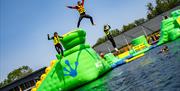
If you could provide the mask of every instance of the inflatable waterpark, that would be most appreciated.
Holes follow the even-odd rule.
[[[103,58],[87,43],[86,42],[86,33],[84,29],[78,28],[71,31],[63,35],[61,39],[60,40],[65,50],[63,56],[62,54],[58,54],[56,55],[57,59],[52,61],[51,60],[50,66],[46,68],[45,73],[41,75],[40,79],[36,84],[32,91],[69,91],[73,89],[88,83],[92,81],[97,79],[102,76],[106,73],[115,68],[119,66],[127,64],[147,54],[146,53],[146,52],[152,49],[170,41],[173,41],[179,38],[180,38],[180,10],[175,10],[177,11],[173,11],[168,19],[164,19],[161,23],[160,38],[158,43],[152,45],[148,44],[146,37],[143,35],[136,38],[131,41],[132,46],[131,50],[115,56],[111,53],[109,53],[105,54]]]

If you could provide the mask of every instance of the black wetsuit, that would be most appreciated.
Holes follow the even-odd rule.
[[[77,27],[79,28],[81,20],[84,18],[89,18],[92,24],[94,24],[93,19],[92,17],[84,12],[85,13],[81,13],[78,21]]]
[[[109,30],[112,28],[108,25],[105,26],[109,28],[104,28],[104,31],[108,39],[112,44],[114,48],[116,48],[116,44],[114,40],[112,35],[111,34]]]

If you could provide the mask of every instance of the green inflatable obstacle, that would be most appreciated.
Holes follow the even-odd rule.
[[[130,54],[133,56],[135,56],[139,54],[143,53],[148,50],[149,50],[150,45],[149,45],[145,36],[143,35],[141,36],[140,36],[137,38],[133,39],[131,43],[133,47],[132,48],[130,51]]]
[[[133,46],[137,46],[141,44],[145,45],[146,46],[150,46],[147,41],[146,37],[143,35],[141,36],[140,36],[137,38],[133,39],[131,43]]]
[[[169,41],[175,40],[176,39],[180,37],[180,10],[177,10],[172,12],[170,17],[169,18],[162,21],[161,24],[160,39],[158,43],[158,45],[160,45]]]
[[[70,90],[77,87],[89,82],[97,78],[104,73],[111,69],[110,64],[107,63],[113,63],[108,61],[106,61],[109,60],[114,61],[111,59],[115,59],[115,57],[111,55],[106,55],[106,59],[108,60],[103,59],[90,47],[90,45],[85,43],[85,38],[86,34],[83,29],[77,29],[75,30],[70,32],[64,35],[62,40],[60,40],[64,47],[65,48],[64,57],[63,57],[60,55],[56,55],[58,60],[53,60],[55,61],[51,62],[51,66],[46,69],[46,73],[42,75],[41,80],[36,83],[36,88],[33,88],[32,91],[65,91]]]
[[[180,9],[178,10],[174,10],[176,11],[171,12],[171,17],[179,17],[180,13]]]
[[[104,58],[106,59],[107,63],[111,65],[117,62],[118,60],[119,62],[119,59],[115,57],[112,53],[109,53],[105,55]]]

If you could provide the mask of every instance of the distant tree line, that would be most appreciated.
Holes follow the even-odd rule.
[[[155,0],[156,6],[152,6],[154,5],[150,2],[151,3],[147,3],[146,8],[147,6],[147,19],[143,18],[138,19],[133,22],[126,25],[123,25],[122,30],[121,28],[121,32],[119,29],[115,29],[111,30],[111,33],[113,37],[115,37],[121,34],[122,33],[127,31],[146,22],[151,19],[157,16],[158,15],[162,14],[162,13],[167,11],[179,5],[180,5],[180,0]],[[102,36],[104,37],[99,38],[93,47],[94,47],[107,41],[107,40],[106,36]]]
[[[167,11],[179,5],[180,5],[180,0],[155,0],[156,4],[156,6],[153,6],[153,4],[151,2],[146,5],[147,7],[148,12],[147,17],[147,19],[151,19],[157,16],[158,15],[162,14],[162,13]]]
[[[8,74],[6,79],[0,83],[0,88],[12,82],[25,76],[33,72],[33,70],[28,66],[21,66],[23,67],[19,67],[19,68],[14,70]]]

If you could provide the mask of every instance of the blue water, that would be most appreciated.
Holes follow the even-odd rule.
[[[153,49],[148,52],[142,57],[132,62],[118,67],[109,72],[100,78],[92,82],[77,89],[75,90],[78,91],[180,91],[180,39],[178,39],[174,41],[166,44],[169,48],[169,52],[168,53],[164,53],[158,54],[158,53],[163,46],[163,45]]]

